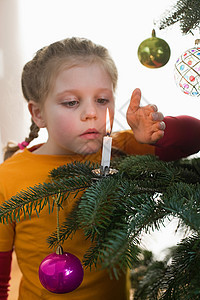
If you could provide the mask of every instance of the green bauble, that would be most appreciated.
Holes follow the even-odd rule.
[[[138,50],[138,57],[141,63],[145,66],[149,68],[159,68],[165,65],[169,60],[171,51],[169,46],[165,40],[156,37],[154,28],[152,32],[152,37],[145,40],[139,45]]]

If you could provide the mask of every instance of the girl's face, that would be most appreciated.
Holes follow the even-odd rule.
[[[42,107],[40,112],[43,123],[42,127],[46,127],[49,135],[47,142],[43,147],[43,153],[56,155],[75,154],[88,154],[95,153],[101,148],[103,136],[106,136],[106,109],[109,108],[112,126],[114,115],[114,98],[113,85],[109,75],[100,64],[93,64],[83,65],[61,70],[56,79],[53,87]]]

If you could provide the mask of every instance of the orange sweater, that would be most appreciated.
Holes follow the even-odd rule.
[[[106,270],[100,271],[86,269],[84,272],[84,278],[82,283],[78,289],[68,294],[54,294],[44,289],[39,280],[38,275],[38,269],[41,262],[46,256],[52,252],[48,247],[46,240],[49,235],[56,229],[56,216],[55,211],[50,215],[47,207],[43,209],[38,218],[36,213],[33,213],[31,219],[24,220],[23,212],[21,216],[20,222],[7,225],[0,224],[0,252],[8,251],[15,247],[18,263],[23,276],[20,287],[19,296],[19,300],[63,299],[78,300],[109,300],[113,299],[118,300],[127,300],[126,284],[126,280],[125,276],[121,276],[119,280],[110,280]],[[73,161],[84,161],[88,160],[101,163],[101,151],[95,154],[84,156],[79,155],[69,156],[70,155],[62,156],[38,155],[31,152],[32,149],[25,149],[22,153],[18,153],[0,165],[0,205],[4,202],[20,191],[39,183],[47,182],[50,170]],[[138,144],[134,138],[131,131],[125,131],[113,134],[113,146],[119,148],[123,151],[129,154],[154,154],[155,147],[151,146]],[[70,239],[63,244],[64,251],[70,252],[75,255],[81,260],[86,250],[90,246],[90,242],[85,240],[83,233],[81,231],[77,231],[72,240]],[[71,209],[75,199],[69,197],[66,204],[64,202],[64,209],[60,211],[60,223],[64,220]]]

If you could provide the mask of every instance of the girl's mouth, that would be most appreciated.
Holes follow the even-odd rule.
[[[94,128],[90,129],[89,129],[84,132],[80,135],[81,138],[86,139],[95,139],[99,137],[100,133]]]

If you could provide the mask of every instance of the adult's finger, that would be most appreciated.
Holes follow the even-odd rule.
[[[138,88],[136,88],[133,92],[131,98],[129,106],[133,112],[137,111],[140,106],[141,96],[141,90]]]
[[[160,112],[154,112],[150,115],[152,115],[152,120],[155,121],[162,121],[164,118],[163,114]]]

